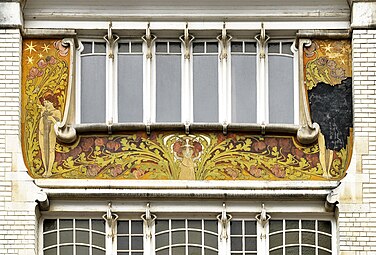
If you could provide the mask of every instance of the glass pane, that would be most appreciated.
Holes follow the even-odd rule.
[[[319,246],[324,248],[331,249],[331,237],[329,236],[324,235],[320,234],[318,236],[318,244]]]
[[[311,232],[302,232],[302,244],[310,244],[315,245],[315,233]]]
[[[101,220],[92,220],[92,229],[97,231],[105,233],[105,221]]]
[[[269,255],[283,255],[283,250],[282,249],[279,249],[269,252]]]
[[[57,253],[57,248],[55,247],[56,248],[49,249],[44,251],[43,254],[46,255],[56,255]]]
[[[202,233],[197,231],[189,231],[188,234],[188,243],[191,244],[202,244]]]
[[[172,232],[172,244],[184,244],[185,242],[185,231],[176,231]]]
[[[57,243],[57,233],[55,232],[51,232],[53,233],[44,234],[43,241],[43,246],[44,248],[47,247],[54,245],[58,244]]]
[[[217,221],[213,221],[208,220],[204,221],[204,226],[205,230],[211,231],[217,233],[218,231],[217,232],[218,227],[218,223]]]
[[[299,247],[286,247],[286,254],[291,255],[300,255],[299,252]]]
[[[279,43],[269,43],[268,46],[268,53],[280,53],[279,49],[280,45]]]
[[[58,249],[60,249],[60,254],[63,255],[73,255],[73,246],[69,245],[71,246],[62,246]]]
[[[85,246],[76,246],[76,254],[79,255],[89,255],[89,247]]]
[[[92,241],[93,245],[100,246],[98,247],[103,247],[104,249],[105,245],[105,235],[100,234],[96,233],[92,233]]]
[[[59,229],[64,229],[71,228],[69,229],[73,228],[73,220],[59,220]]]
[[[95,42],[94,45],[94,52],[97,53],[106,53],[106,43],[101,43]]]
[[[318,255],[332,255],[332,253],[324,250],[319,249],[318,251]]]
[[[257,251],[257,238],[255,237],[249,237],[251,238],[246,237],[245,240],[245,247],[246,251]]]
[[[89,229],[89,220],[75,220],[75,228]]]
[[[245,42],[245,52],[248,53],[256,53],[256,43],[250,42]]]
[[[269,122],[272,123],[294,123],[294,79],[293,58],[284,56],[269,56]]]
[[[73,243],[73,231],[71,230],[67,231],[60,231],[60,243]]]
[[[143,114],[143,55],[128,55],[119,55],[118,58],[118,122],[142,122]]]
[[[288,42],[290,43],[282,43],[282,53],[285,54],[293,55],[293,52],[291,50],[292,43]]]
[[[168,246],[169,242],[169,234],[167,233],[163,233],[165,234],[156,235],[156,248],[160,248],[166,246]]]
[[[318,231],[323,232],[330,234],[331,234],[331,222],[329,221],[318,221]]]
[[[218,248],[218,237],[214,235],[206,233],[204,235],[204,242],[205,246],[211,247],[214,248]]]
[[[57,228],[57,220],[47,219],[45,219],[43,223],[43,232],[51,231],[52,230],[56,230]]]
[[[132,221],[131,224],[131,233],[134,234],[143,234],[143,222],[141,221]]]
[[[185,221],[183,220],[173,220],[171,221],[172,229],[182,228],[185,228]]]
[[[83,54],[87,54],[92,53],[92,42],[82,42],[83,46],[84,47],[82,52],[80,53]]]
[[[231,237],[231,251],[242,251],[243,246],[242,243],[242,238],[240,237]]]
[[[272,248],[280,246],[283,244],[283,237],[282,233],[278,233],[280,234],[270,235],[269,238],[269,247]]]
[[[240,53],[243,52],[243,43],[241,42],[232,42],[231,45],[231,52],[236,52]]]
[[[128,234],[129,230],[129,225],[128,221],[118,221],[117,224],[117,233],[120,234]]]
[[[203,250],[205,251],[204,254],[207,255],[218,255],[218,253],[219,252],[208,249]]]
[[[206,53],[218,53],[218,43],[216,42],[207,42],[206,45]]]
[[[256,235],[257,233],[257,228],[256,221],[245,221],[245,234],[248,235]]]
[[[81,123],[104,123],[105,119],[106,87],[106,56],[85,56],[81,58]]]
[[[156,59],[156,118],[157,122],[181,122],[181,59],[180,55],[157,55]]]
[[[118,46],[118,52],[121,53],[129,53],[129,43],[119,43]]]
[[[177,42],[170,42],[169,45],[169,52],[172,53],[181,53],[181,43]]]
[[[193,106],[194,122],[218,122],[218,60],[217,56],[203,56],[194,56],[193,63]]]
[[[169,255],[169,250],[167,249],[162,249],[164,250],[158,251],[157,250],[156,255]]]
[[[169,228],[169,221],[167,220],[157,220],[155,225],[156,227],[156,233],[170,229]]]
[[[193,43],[193,53],[204,53],[204,43],[202,42],[198,43]]]
[[[93,248],[92,253],[92,255],[105,255],[105,251],[99,249]]]
[[[167,42],[157,42],[156,45],[156,52],[159,53],[167,53]]]
[[[285,221],[286,227],[286,229],[299,229],[299,221],[297,220],[287,220]]]
[[[299,232],[286,232],[285,235],[285,243],[288,244],[299,244]]]
[[[202,221],[200,220],[188,220],[188,228],[201,229],[202,229],[202,223],[201,225]]]
[[[230,229],[231,235],[242,235],[242,221],[230,221]]]
[[[143,237],[141,236],[133,236],[131,239],[131,249],[134,250],[142,250],[143,248]]]
[[[117,246],[118,250],[129,250],[129,237],[127,236],[118,236],[117,239]]]
[[[88,244],[89,242],[89,233],[88,231],[84,231],[76,230],[76,243],[83,243]]]
[[[278,231],[282,231],[283,229],[283,221],[281,220],[271,220],[269,223],[269,233],[277,232]]]
[[[302,228],[305,229],[315,230],[315,221],[313,220],[302,220]]]
[[[232,70],[231,68],[232,91],[231,95],[232,105],[232,122],[239,123],[257,123],[257,90],[256,55],[233,55],[231,60]]]
[[[131,45],[131,49],[132,53],[142,53],[142,43],[138,43],[132,42]]]
[[[129,252],[122,252],[120,253],[116,253],[119,255],[129,255]]]
[[[187,254],[185,252],[185,247],[173,247],[172,250],[172,255],[183,255]]]
[[[315,250],[315,248],[313,247],[304,247],[303,245],[302,250],[302,254],[305,255],[316,255]]]
[[[188,254],[191,255],[200,255],[202,254],[201,249],[200,247],[188,247]]]

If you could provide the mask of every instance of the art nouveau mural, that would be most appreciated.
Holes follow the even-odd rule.
[[[338,180],[344,177],[351,155],[351,130],[352,124],[351,101],[348,97],[351,93],[351,55],[350,41],[322,41],[314,40],[310,46],[304,49],[304,76],[307,96],[313,120],[321,126],[322,133],[316,141],[307,145],[300,144],[295,135],[264,135],[247,132],[191,132],[153,131],[149,134],[144,131],[132,132],[126,131],[109,134],[94,132],[79,135],[71,144],[63,143],[56,139],[56,123],[60,123],[66,114],[68,102],[71,53],[69,48],[59,40],[47,40],[25,39],[23,43],[22,76],[22,146],[24,159],[30,175],[35,178],[109,179],[188,180]],[[337,100],[335,104],[327,104],[328,100],[333,101],[333,90],[347,101]],[[336,119],[336,116],[346,115]]]

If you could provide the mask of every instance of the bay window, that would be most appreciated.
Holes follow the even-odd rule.
[[[80,112],[76,116],[76,123],[164,123],[168,122],[193,123],[273,123],[298,124],[297,53],[294,49],[293,41],[274,38],[263,45],[255,39],[242,39],[245,35],[229,37],[224,42],[204,30],[197,39],[191,36],[192,40],[186,42],[184,38],[174,36],[158,38],[158,34],[149,42],[132,37],[123,36],[112,46],[102,40],[82,39],[79,53],[78,78],[76,109]],[[116,53],[110,57],[110,52]]]

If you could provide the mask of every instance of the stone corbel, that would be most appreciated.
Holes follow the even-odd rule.
[[[48,197],[46,193],[41,190],[41,191],[37,193],[37,197],[36,197],[35,201],[39,207],[40,210],[43,211],[48,211],[50,207],[50,202]]]
[[[67,97],[64,112],[63,118],[61,122],[57,122],[54,126],[55,133],[58,140],[64,143],[71,143],[77,139],[76,129],[73,126],[73,119],[74,113],[72,112],[73,96],[74,69],[75,63],[75,43],[73,38],[64,38],[62,41],[62,45],[70,47],[70,57],[69,76],[69,80],[67,92]]]
[[[311,45],[312,41],[309,39],[300,39],[299,42],[299,93],[301,97],[301,102],[302,120],[300,127],[297,132],[297,139],[300,143],[305,144],[309,144],[314,142],[317,140],[320,130],[320,126],[316,123],[312,123],[312,122],[309,110],[307,94],[305,92],[304,73],[304,69],[303,56],[304,52],[303,47]]]

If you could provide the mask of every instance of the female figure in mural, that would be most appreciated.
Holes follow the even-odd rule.
[[[56,109],[58,102],[57,97],[50,92],[46,92],[44,96],[40,98],[41,106],[41,115],[39,123],[39,143],[41,150],[42,159],[43,165],[45,170],[43,176],[48,177],[52,175],[52,168],[55,158],[55,153],[56,137],[55,133],[54,128],[55,123],[61,120],[61,115],[60,111]]]
[[[181,180],[195,180],[196,178],[195,173],[195,169],[196,165],[194,161],[199,157],[201,150],[202,152],[202,147],[200,143],[196,141],[192,141],[192,140],[188,138],[184,141],[180,140],[174,144],[175,157],[176,156],[178,156],[180,160],[181,160],[179,165],[180,167],[180,171],[178,179]]]

